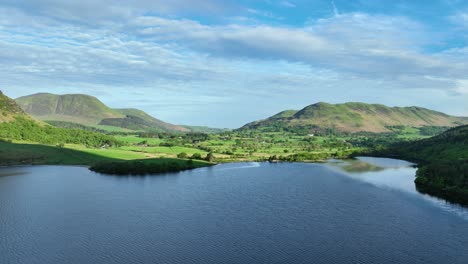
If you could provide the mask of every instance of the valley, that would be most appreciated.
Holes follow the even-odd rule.
[[[214,165],[218,163],[255,161],[286,162],[322,162],[332,159],[347,159],[360,155],[396,157],[417,162],[421,166],[416,183],[421,191],[442,197],[457,203],[467,204],[466,163],[468,159],[466,127],[449,130],[453,126],[467,124],[467,118],[450,116],[430,110],[417,107],[397,108],[359,103],[350,103],[338,105],[320,103],[309,106],[300,111],[287,110],[267,119],[250,123],[238,129],[233,130],[171,125],[136,109],[113,109],[106,106],[96,98],[85,95],[67,95],[37,94],[20,98],[15,101],[2,94],[4,120],[0,125],[0,165],[6,166],[26,164],[47,165],[85,165],[98,172],[113,174],[148,174],[182,170]],[[448,166],[451,175],[439,176],[427,176],[432,174],[443,175],[439,170]],[[457,180],[449,180],[445,177],[455,177]]]

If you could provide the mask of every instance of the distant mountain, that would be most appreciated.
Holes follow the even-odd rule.
[[[190,130],[184,127],[167,123],[153,117],[141,110],[135,109],[114,109],[118,112],[124,115],[124,118],[113,118],[103,119],[100,123],[100,125],[107,125],[120,127],[129,129],[134,130],[143,130],[147,131],[152,130],[159,130],[171,132],[190,132]]]
[[[289,118],[294,116],[298,111],[296,110],[287,110],[283,111],[270,117],[270,119],[276,120],[278,119]]]
[[[87,126],[94,126],[103,125],[129,129],[133,130],[177,132],[188,132],[189,130],[183,127],[170,124],[157,119],[140,110],[134,109],[111,109],[95,97],[82,94],[73,94],[59,95],[47,93],[39,93],[22,97],[16,99],[16,101],[23,110],[36,118],[47,121],[56,121],[71,122]]]
[[[240,128],[241,130],[248,129],[254,129],[266,131],[272,131],[302,129],[308,130],[312,133],[331,129],[342,132],[371,132],[378,133],[391,131],[388,127],[395,126],[409,126],[413,127],[434,126],[441,126],[450,127],[458,125],[468,124],[468,118],[451,116],[435,111],[419,107],[389,107],[384,105],[376,104],[357,103],[331,104],[321,102],[306,107],[299,111],[291,110],[284,111],[266,119],[250,123]]]
[[[30,119],[29,118],[29,117],[17,104],[14,100],[10,98],[5,95],[0,91],[0,123],[14,121],[16,117],[22,117]]]
[[[195,126],[181,125],[181,126],[190,130],[191,132],[196,133],[200,133],[213,134],[225,132],[230,131],[230,129],[224,128],[215,128],[204,126]]]
[[[22,97],[16,99],[16,101],[24,111],[37,118],[43,120],[62,121],[73,122],[85,125],[97,125],[102,119],[109,118],[119,118],[124,117],[124,115],[108,107],[96,98],[91,96],[80,94],[57,95],[48,93],[39,93]]]

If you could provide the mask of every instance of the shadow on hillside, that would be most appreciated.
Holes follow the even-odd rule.
[[[27,165],[79,165],[90,166],[98,162],[119,161],[119,159],[110,158],[97,155],[76,150],[46,145],[30,144],[20,144],[3,141],[0,141],[0,166]]]
[[[176,172],[214,165],[215,164],[202,161],[187,160],[168,158],[125,160],[106,157],[77,150],[70,149],[45,145],[31,144],[22,144],[0,141],[0,166],[31,165],[64,165],[89,166],[92,171],[108,175],[131,175],[135,176],[152,175]]]

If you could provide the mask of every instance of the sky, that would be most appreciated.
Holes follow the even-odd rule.
[[[421,106],[450,114],[468,116],[468,0],[250,0],[222,0],[135,0],[131,1],[91,0],[0,0],[0,90],[12,98],[40,92],[47,92],[59,94],[83,93],[95,96],[113,108],[139,108],[162,120],[175,124],[202,125],[214,127],[236,128],[246,123],[264,118],[286,109],[299,109],[317,102],[341,103],[350,101],[385,104],[391,106]]]

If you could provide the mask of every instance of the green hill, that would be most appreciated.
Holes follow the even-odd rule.
[[[280,119],[293,117],[298,111],[296,110],[287,110],[283,111],[269,118],[272,119]]]
[[[46,93],[39,93],[22,97],[16,99],[16,101],[24,111],[37,118],[43,120],[62,121],[73,122],[85,125],[97,125],[102,119],[109,118],[120,118],[125,116],[122,114],[108,107],[96,98],[88,95],[76,94],[58,95]]]
[[[375,133],[390,132],[392,127],[397,126],[423,127],[426,126],[437,126],[452,127],[457,125],[468,124],[468,118],[464,117],[460,117],[450,116],[443,113],[419,107],[390,107],[378,104],[355,103],[331,104],[321,102],[306,107],[299,111],[289,110],[281,112],[269,118],[247,124],[239,129],[255,129],[264,131],[297,130],[306,130],[311,133],[315,133],[331,129],[336,131],[353,133],[360,132],[371,132]]]
[[[410,142],[399,143],[391,147],[387,150],[385,152],[390,155],[424,164],[436,161],[445,161],[468,160],[468,124],[450,129],[440,134],[433,137],[421,140]]]
[[[6,96],[0,91],[0,123],[6,122],[10,122],[15,120],[15,118],[20,117],[29,118],[25,112],[17,105],[15,101]]]
[[[15,100],[23,110],[29,114],[41,120],[52,122],[50,121],[70,122],[88,126],[99,126],[97,125],[125,128],[132,130],[179,132],[188,132],[189,130],[185,128],[164,122],[153,117],[140,110],[134,109],[114,109],[110,108],[93,96],[78,94],[57,95],[48,93],[40,93],[21,97]]]
[[[105,119],[101,121],[101,125],[105,125],[113,123],[117,126],[134,130],[160,130],[170,132],[189,132],[190,130],[184,127],[171,124],[165,122],[155,118],[151,116],[145,112],[141,110],[135,109],[114,109],[118,112],[126,116],[122,119]]]
[[[447,200],[468,206],[468,125],[451,129],[439,135],[423,140],[395,144],[389,148],[376,154],[379,155],[404,159],[418,162],[419,166],[415,182],[419,191],[447,199]]]
[[[93,147],[97,147],[112,146],[120,144],[116,139],[110,136],[80,129],[73,129],[57,128],[43,122],[35,120],[26,113],[17,105],[15,101],[0,93],[0,108],[2,111],[0,126],[0,141],[24,141],[50,145],[77,144]],[[4,154],[8,155],[5,151]]]

